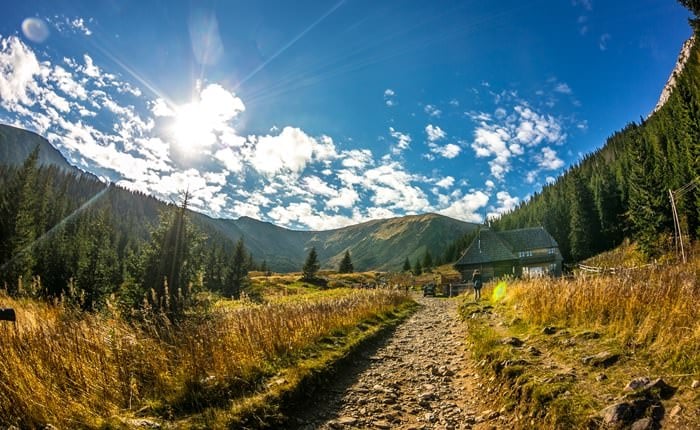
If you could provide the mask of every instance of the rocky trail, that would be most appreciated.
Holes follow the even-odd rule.
[[[373,429],[465,429],[479,427],[481,423],[493,429],[505,424],[505,418],[483,404],[477,375],[465,349],[466,329],[457,312],[458,300],[438,298],[418,298],[421,308],[393,331],[366,348],[353,362],[320,392],[314,393],[312,403],[298,412],[292,420],[298,429]]]

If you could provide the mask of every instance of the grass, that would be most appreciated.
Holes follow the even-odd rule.
[[[460,310],[469,328],[469,340],[473,356],[487,372],[493,375],[495,388],[505,409],[515,409],[521,428],[582,428],[590,424],[591,417],[623,394],[622,389],[632,378],[640,376],[661,377],[679,389],[671,401],[663,401],[669,408],[681,403],[691,416],[700,404],[700,392],[690,389],[691,382],[700,378],[700,292],[700,259],[684,264],[645,267],[612,275],[578,275],[574,278],[504,281],[487,286],[483,293],[487,299],[475,304],[467,297]],[[603,351],[620,354],[620,361],[606,368],[583,365],[580,359]],[[514,335],[525,342],[522,347],[512,347],[501,340]],[[689,428],[700,424],[696,419],[686,417]],[[555,327],[555,333],[545,334],[544,327]],[[496,298],[494,293],[497,289],[505,294]]]
[[[98,315],[81,313],[62,303],[49,304],[0,296],[2,306],[16,308],[18,324],[3,323],[0,332],[0,425],[34,428],[51,424],[61,428],[129,427],[127,417],[146,416],[183,423],[186,428],[189,416],[216,416],[219,427],[239,419],[243,412],[263,409],[270,392],[292,391],[308,372],[302,369],[325,365],[336,356],[329,352],[344,349],[384,322],[411,303],[407,295],[387,290],[346,290],[299,292],[296,299],[273,300],[265,303],[220,303],[190,316],[177,326],[158,320],[136,324],[127,322],[114,308]],[[355,329],[359,324],[366,330]]]

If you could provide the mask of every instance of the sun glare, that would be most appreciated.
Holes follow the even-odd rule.
[[[245,110],[242,101],[233,94],[217,84],[210,84],[203,89],[196,100],[178,107],[174,108],[174,121],[171,131],[179,150],[190,155],[194,155],[213,146],[217,140],[217,134],[227,128],[232,120],[241,112]]]
[[[198,102],[193,102],[177,108],[172,129],[173,136],[180,150],[189,154],[193,154],[201,150],[209,147],[214,143],[216,138],[214,134],[215,125],[211,118]]]

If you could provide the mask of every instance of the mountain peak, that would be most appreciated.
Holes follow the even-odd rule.
[[[668,100],[676,84],[676,80],[683,70],[690,56],[691,50],[695,42],[695,35],[693,34],[689,39],[685,41],[678,56],[677,62],[666,83],[661,93],[658,101],[654,109],[649,115],[650,116],[663,107]]]

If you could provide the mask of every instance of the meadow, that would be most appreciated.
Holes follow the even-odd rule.
[[[573,428],[597,426],[603,409],[612,402],[621,401],[626,393],[623,389],[633,378],[661,378],[677,390],[671,399],[653,399],[669,411],[676,410],[670,419],[682,427],[700,425],[696,415],[700,410],[700,390],[692,387],[700,377],[700,262],[697,257],[685,264],[677,263],[654,264],[639,266],[635,258],[627,258],[632,267],[594,274],[578,271],[573,276],[557,279],[501,280],[488,285],[484,292],[486,299],[478,304],[466,297],[460,309],[469,326],[471,353],[488,374],[492,374],[499,385],[492,390],[501,406],[522,418],[522,428]],[[613,358],[605,362],[587,361],[590,357],[601,353]],[[604,258],[598,257],[597,264],[604,264]],[[616,264],[626,259],[616,256]]]
[[[65,302],[48,303],[27,299],[15,299],[0,293],[0,305],[16,309],[17,323],[1,323],[0,335],[0,424],[31,428],[52,424],[60,428],[127,428],[143,417],[171,421],[183,427],[226,426],[249,415],[288,391],[310,374],[345,353],[348,347],[379,329],[390,319],[408,310],[413,302],[406,294],[389,290],[330,289],[322,291],[289,281],[272,283],[268,280],[270,291],[278,291],[267,299],[234,301],[206,298],[207,304],[189,313],[183,321],[174,324],[154,313],[136,322],[121,315],[118,307],[110,303],[101,313],[86,313]]]

